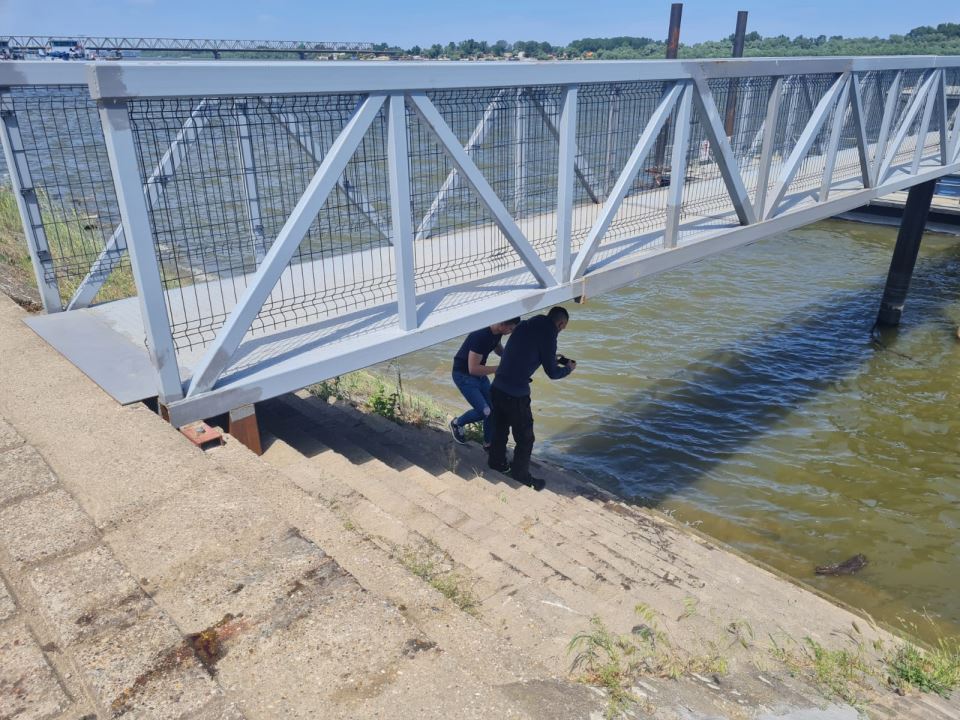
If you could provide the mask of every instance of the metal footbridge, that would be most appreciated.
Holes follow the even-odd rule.
[[[877,197],[960,171],[960,58],[915,57],[616,62],[484,63],[27,63],[0,63],[0,107],[5,151],[45,309],[27,323],[122,403],[156,397],[175,425],[224,413],[463,334],[478,327],[576,298],[591,297],[672,268],[862,206]]]

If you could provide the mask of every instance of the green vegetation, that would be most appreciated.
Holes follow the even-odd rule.
[[[341,376],[308,387],[307,391],[325,401],[332,398],[353,404],[372,413],[377,414],[399,424],[408,424],[416,427],[433,426],[446,427],[448,415],[447,411],[430,398],[409,393],[403,390],[399,369],[396,382],[390,382],[384,377],[366,370],[361,370]]]
[[[953,55],[960,54],[960,23],[943,23],[935,26],[916,27],[903,35],[894,34],[886,38],[872,37],[845,38],[841,35],[809,37],[801,35],[791,38],[785,35],[765,37],[756,32],[747,33],[745,40],[744,55],[748,57],[818,56],[847,55],[905,55],[924,54]],[[510,42],[499,40],[493,43],[471,39],[426,47],[414,46],[406,50],[391,48],[401,55],[435,59],[442,58],[454,60],[487,58],[496,59],[520,56],[541,59],[655,59],[665,57],[666,41],[643,37],[622,36],[607,38],[581,38],[563,46],[533,40]],[[698,58],[731,57],[733,35],[727,38],[688,45],[680,44],[679,58]]]
[[[41,213],[56,271],[62,300],[66,303],[78,287],[103,247],[104,241],[96,218],[83,217],[75,209],[68,212],[54,207],[44,194],[40,194]],[[0,261],[7,275],[20,287],[36,289],[36,281],[27,249],[18,207],[10,186],[0,186]],[[96,299],[101,302],[129,297],[137,294],[129,264],[125,263],[108,277]]]
[[[630,689],[634,679],[644,675],[677,679],[688,674],[704,673],[722,675],[728,673],[728,662],[716,644],[711,643],[709,652],[696,656],[682,653],[673,647],[666,633],[660,629],[655,611],[641,603],[634,608],[640,622],[633,629],[631,635],[618,635],[611,632],[597,615],[591,618],[589,630],[576,634],[568,645],[568,654],[574,654],[570,671],[580,674],[580,681],[605,689],[608,695],[607,718],[621,718],[632,705],[641,701]]]
[[[960,682],[960,644],[955,638],[950,640],[941,639],[936,647],[929,650],[922,650],[911,644],[906,643],[897,648],[887,660],[892,680],[903,691],[908,685],[922,692],[933,692],[947,698]]]
[[[450,416],[449,410],[428,397],[407,392],[403,388],[401,372],[397,364],[395,380],[389,380],[383,376],[366,370],[357,371],[307,387],[309,393],[326,401],[331,398],[350,403],[360,408],[383,417],[398,424],[408,424],[417,427],[433,426],[445,430]],[[479,443],[483,441],[482,427],[478,422],[465,427],[467,439]]]
[[[857,707],[865,705],[864,697],[871,679],[877,676],[877,671],[872,668],[861,642],[854,637],[852,648],[828,649],[809,636],[798,642],[792,637],[782,638],[780,642],[771,635],[771,655],[793,675],[804,676],[813,681],[828,699],[838,699]]]
[[[465,612],[476,616],[479,612],[479,601],[464,577],[454,571],[452,559],[442,549],[428,541],[425,545],[417,547],[405,547],[397,549],[393,555],[413,574],[426,582]]]
[[[4,274],[11,278],[16,285],[23,287],[36,287],[30,259],[24,239],[21,221],[15,198],[9,188],[0,188],[0,264],[4,269]]]

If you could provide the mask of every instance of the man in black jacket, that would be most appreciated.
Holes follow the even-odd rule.
[[[509,471],[514,479],[540,491],[545,485],[544,481],[530,475],[529,468],[530,457],[535,439],[530,394],[531,376],[540,365],[550,379],[560,379],[570,374],[577,367],[574,361],[563,358],[558,363],[557,348],[557,336],[567,325],[570,314],[562,307],[558,306],[551,309],[547,315],[541,315],[528,319],[517,326],[504,350],[492,385],[493,437],[489,453],[488,463],[491,468],[503,472]],[[512,428],[515,448],[512,464],[508,464],[506,458],[507,435]]]

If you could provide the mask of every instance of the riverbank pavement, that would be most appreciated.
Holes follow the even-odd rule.
[[[600,538],[623,549],[620,531],[633,526],[638,555],[704,563],[698,552],[711,558],[690,593],[699,610],[683,620],[663,619],[675,644],[692,647],[707,626],[733,637],[719,608],[732,606],[760,632],[771,617],[792,633],[816,616],[814,632],[828,634],[859,620],[866,638],[888,638],[884,631],[699,539],[687,559],[685,534],[666,525],[639,522],[582,496],[564,498],[566,516],[541,505],[538,520],[508,527],[509,508],[560,499],[507,485],[490,489],[456,476],[403,470],[403,493],[383,491],[387,478],[375,458],[302,452],[274,435],[267,459],[257,458],[230,437],[225,447],[203,453],[143,406],[120,407],[21,323],[25,312],[0,295],[0,718],[92,720],[96,718],[508,718],[596,720],[609,711],[610,694],[575,681],[562,648],[576,629],[587,630],[592,610],[619,633],[632,605],[647,597],[657,609],[685,593],[693,571],[616,591],[599,578],[589,584],[582,563],[569,562],[567,581],[558,578],[554,566],[570,560],[575,540],[559,540],[567,522],[571,539],[591,524]],[[856,710],[827,700],[808,681],[772,667],[759,670],[728,642],[736,673],[638,679],[627,712],[639,718],[854,718]],[[427,582],[397,544],[423,532],[441,557],[468,561],[463,577],[479,590],[497,576],[518,585],[511,591],[493,585],[469,613],[440,584]],[[923,698],[928,715],[888,694],[877,717],[960,717],[950,707]],[[469,513],[431,502],[416,488],[430,481],[442,504],[458,497]],[[411,496],[431,505],[431,515],[408,516]],[[357,437],[356,417],[342,424],[341,444]],[[749,593],[720,601],[731,585],[755,584]],[[294,397],[282,400],[294,425],[300,421]],[[671,543],[649,549],[650,533]],[[531,540],[529,549],[512,540],[518,531]],[[293,441],[289,425],[271,427]],[[504,510],[494,518],[490,497]],[[409,448],[424,441],[402,436]],[[746,644],[744,625],[735,645]],[[475,520],[486,510],[485,527]]]

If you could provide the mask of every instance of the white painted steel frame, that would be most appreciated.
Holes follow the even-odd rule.
[[[116,184],[126,186],[120,203],[124,224],[137,240],[137,258],[131,253],[152,360],[160,372],[160,395],[178,425],[428,345],[508,316],[525,313],[586,293],[594,295],[657,272],[864,204],[872,198],[960,169],[943,161],[958,154],[958,125],[941,149],[939,167],[891,166],[911,123],[900,124],[893,145],[886,147],[897,103],[888,97],[882,132],[871,163],[856,73],[878,70],[924,69],[943,86],[941,67],[960,67],[960,59],[919,57],[711,61],[667,63],[585,63],[452,65],[400,64],[376,68],[330,64],[317,68],[276,64],[182,65],[179,72],[144,62],[88,66],[92,92],[102,98],[336,92],[368,95],[330,151],[245,292],[196,370],[187,396],[181,399],[182,388],[176,366],[162,294],[143,193],[130,193],[136,162],[123,105],[105,104],[102,112]],[[391,165],[391,212],[399,322],[396,330],[340,342],[333,356],[324,356],[324,347],[283,360],[267,361],[244,372],[244,378],[220,378],[314,217],[385,101],[388,109],[388,161]],[[466,312],[438,311],[418,318],[413,280],[413,233],[410,209],[404,101],[430,126],[460,177],[473,188],[541,287],[505,292],[502,302],[492,297]],[[519,87],[558,84],[565,90],[558,130],[557,264],[547,267],[421,88],[466,87]],[[589,265],[663,124],[678,105],[682,118],[690,101],[699,115],[741,227],[711,231],[691,242],[678,243],[679,214],[683,192],[689,123],[677,122],[668,217],[674,216],[663,250],[628,260]],[[574,183],[580,178],[576,157],[576,101],[578,84],[620,80],[666,80],[668,89],[640,137],[629,160],[575,260],[569,258]],[[850,98],[862,173],[880,175],[879,186],[858,191],[845,186],[842,197],[827,199],[829,186],[818,204],[798,209],[790,207],[758,223],[763,208],[784,75],[830,72],[841,76],[816,107],[782,173],[769,209],[777,208],[833,106],[838,115],[827,152],[827,168],[835,165],[837,128]],[[757,196],[752,204],[706,81],[711,78],[764,75],[775,76],[763,132]],[[932,113],[937,93],[927,86],[924,107]],[[26,73],[54,77],[48,69],[31,69]],[[915,97],[907,114],[920,112],[920,100]],[[891,94],[899,97],[899,73]]]
[[[138,292],[138,298],[148,354],[157,374],[159,401],[165,406],[183,397],[183,389],[165,303],[161,301],[163,297],[163,286],[159,267],[154,249],[153,234],[139,168],[135,143],[125,102],[100,102],[99,111],[134,278]]]

